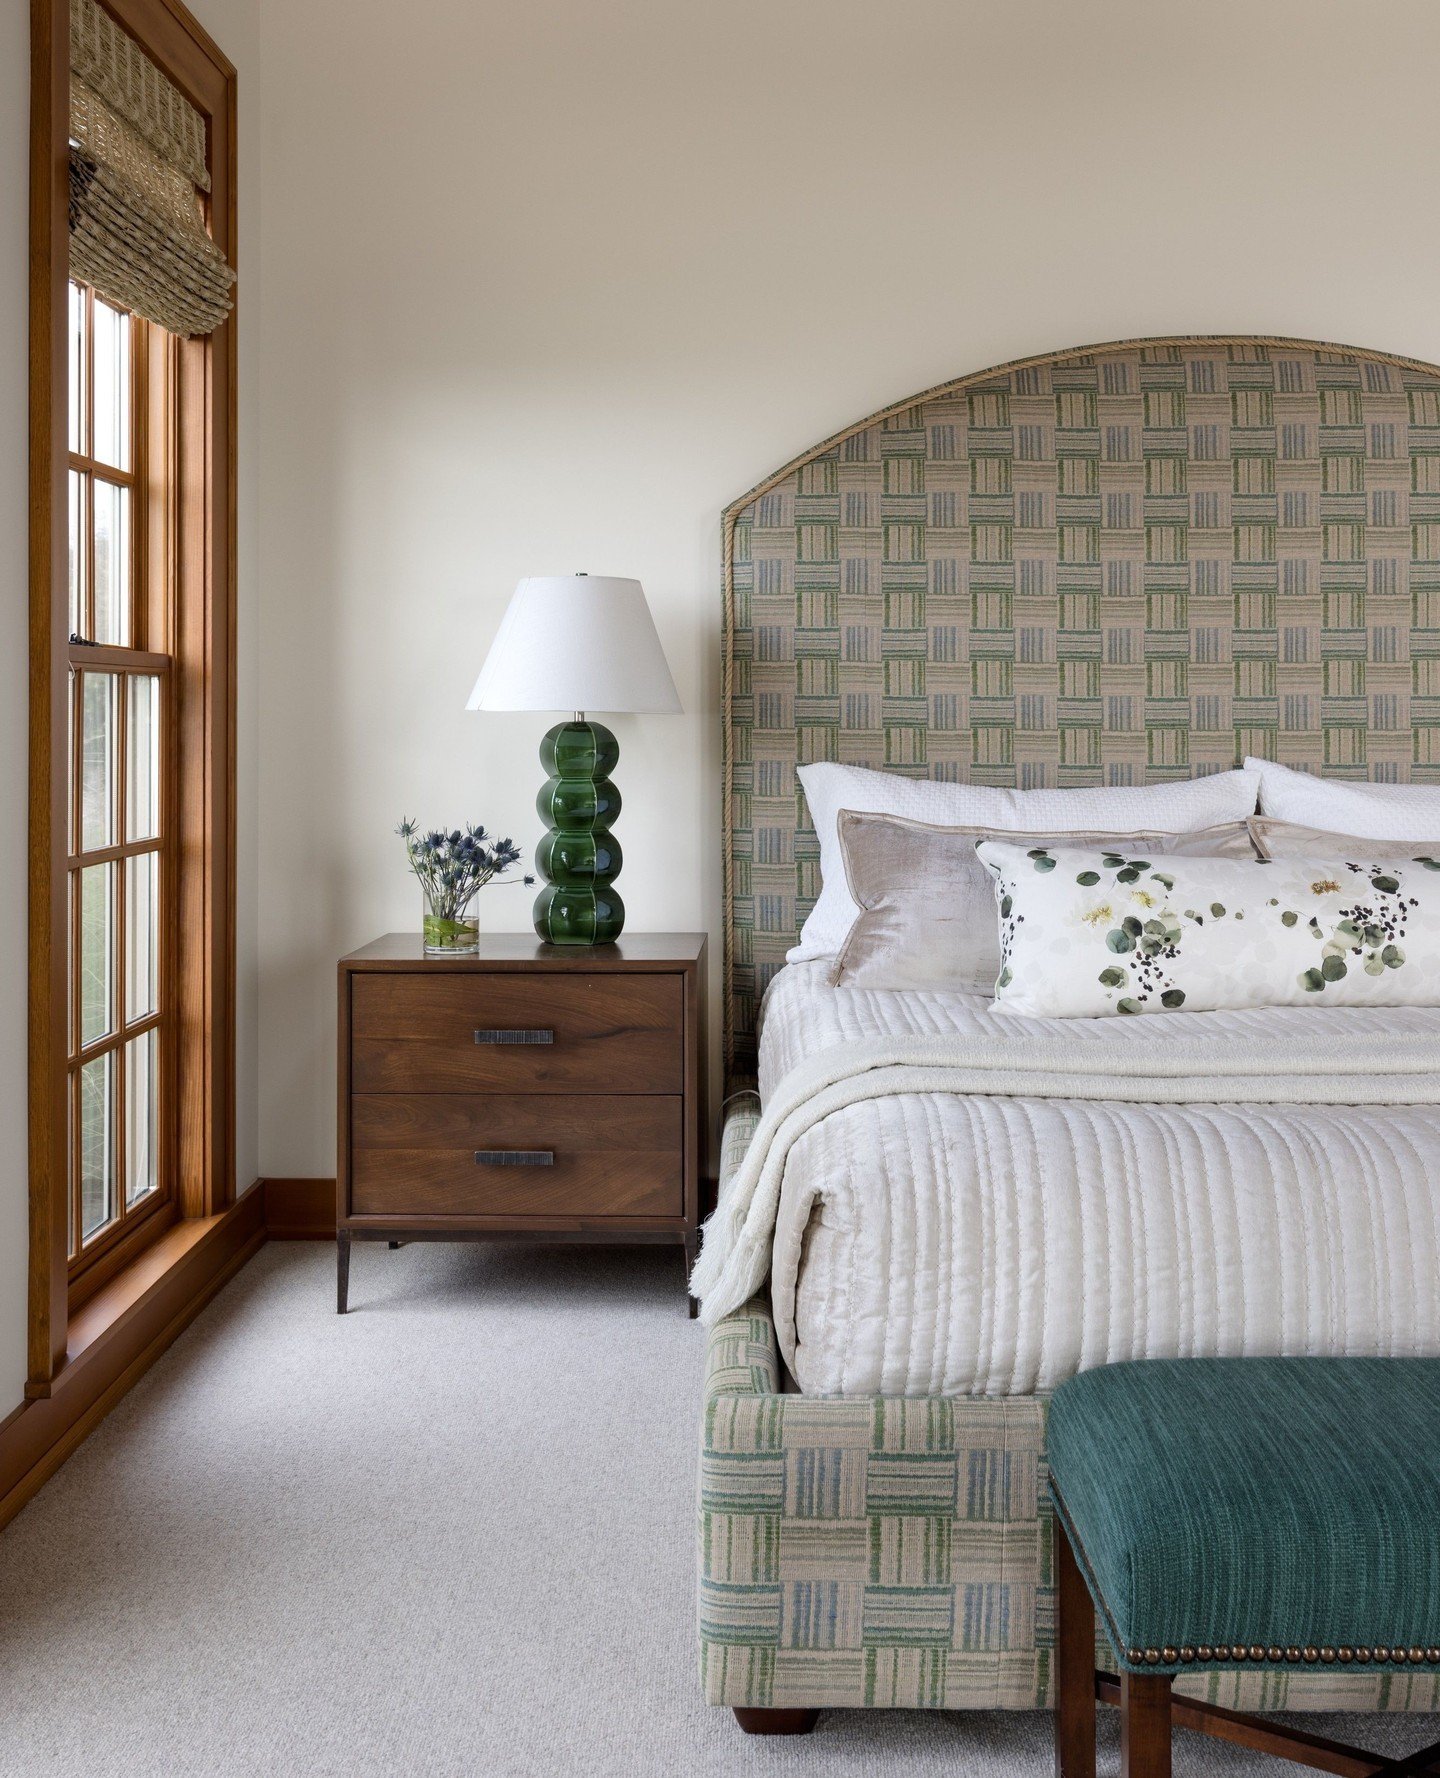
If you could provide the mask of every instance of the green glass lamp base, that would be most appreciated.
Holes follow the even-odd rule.
[[[614,942],[624,927],[624,905],[612,885],[622,865],[622,853],[609,828],[621,809],[620,794],[608,775],[618,760],[618,745],[612,733],[599,723],[579,718],[552,728],[541,742],[540,757],[548,776],[537,797],[536,809],[548,829],[536,851],[536,867],[546,883],[534,903],[533,920],[538,937],[551,944],[585,946]]]

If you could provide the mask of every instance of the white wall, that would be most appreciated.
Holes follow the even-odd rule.
[[[467,716],[461,707],[515,579],[544,570],[636,573],[646,582],[688,715],[619,720],[626,901],[633,927],[719,927],[718,511],[753,480],[839,425],[945,377],[1047,347],[1171,330],[1270,330],[1346,340],[1440,360],[1440,233],[1432,224],[1440,123],[1429,88],[1440,45],[1440,13],[1425,0],[1362,9],[1348,0],[1195,0],[1191,5],[969,0],[447,0],[194,0],[241,73],[241,813],[242,1019],[240,1177],[327,1173],[333,1165],[333,961],[339,952],[419,915],[391,828],[400,815],[483,819],[532,847],[540,718]],[[26,8],[0,6],[0,658],[0,1414],[18,1394],[24,1350],[25,347]],[[528,896],[487,890],[490,924],[524,930]],[[248,982],[259,942],[259,1026]]]
[[[401,17],[391,0],[309,0],[264,11],[266,299],[262,350],[261,1167],[270,1174],[329,1173],[333,1163],[334,957],[383,930],[415,926],[419,908],[390,828],[403,812],[431,822],[479,818],[534,845],[539,717],[466,715],[464,700],[517,576],[580,569],[642,577],[688,713],[683,719],[620,719],[624,898],[634,927],[719,927],[718,512],[788,455],[880,405],[953,375],[1044,348],[1171,331],[1278,330],[1440,358],[1440,233],[1432,224],[1440,129],[1431,91],[1440,15],[1426,0],[1363,9],[1346,0],[1194,0],[1193,4],[875,0],[413,0]],[[486,890],[482,917],[495,928],[526,928],[527,895]]]
[[[15,0],[0,6],[0,984],[0,1420],[21,1400],[26,1367],[28,1215],[27,1164],[27,750],[28,666],[27,417],[29,8]],[[238,828],[239,838],[237,965],[237,1185],[243,1191],[258,1175],[258,767],[258,359],[260,284],[258,61],[259,0],[192,0],[193,10],[237,67],[240,84],[240,243],[243,272],[240,343]]]

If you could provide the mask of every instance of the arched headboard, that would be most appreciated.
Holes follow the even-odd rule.
[[[1440,782],[1440,368],[1367,350],[1279,338],[1197,337],[1122,342],[1046,354],[955,380],[859,422],[788,464],[726,510],[724,674],[726,1056],[731,1081],[753,1072],[756,1006],[818,893],[818,849],[794,771],[824,758],[928,777],[1016,787],[1138,783],[1229,769],[1247,752],[1343,778]]]

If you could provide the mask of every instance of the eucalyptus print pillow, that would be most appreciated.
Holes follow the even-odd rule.
[[[995,995],[997,1010],[1035,1016],[1099,1016],[1283,1005],[1381,1006],[1440,1003],[1440,846],[1401,859],[1378,856],[1385,844],[1337,861],[1287,857],[1268,861],[1145,854],[1144,850],[1073,849],[986,841],[976,851],[996,882],[1002,959]]]

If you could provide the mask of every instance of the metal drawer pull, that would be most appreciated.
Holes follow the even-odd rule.
[[[548,1046],[554,1043],[553,1029],[476,1029],[473,1034],[476,1045],[499,1046]]]
[[[473,1152],[476,1165],[489,1166],[527,1166],[548,1167],[554,1164],[554,1151],[530,1150],[482,1150]]]

